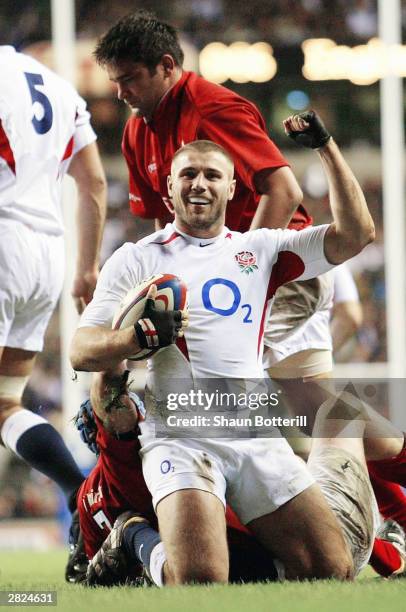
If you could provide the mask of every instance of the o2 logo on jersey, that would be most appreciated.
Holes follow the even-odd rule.
[[[41,135],[46,134],[51,128],[53,121],[53,112],[51,104],[47,96],[42,91],[38,89],[38,86],[43,86],[44,84],[43,78],[41,74],[29,73],[25,72],[24,74],[27,81],[31,96],[32,101],[32,105],[40,105],[42,108],[42,116],[39,120],[36,116],[35,113],[31,121],[36,132]]]
[[[238,287],[234,282],[227,279],[219,278],[209,279],[203,286],[202,291],[202,299],[204,307],[208,310],[222,316],[230,316],[236,313],[239,308],[239,306],[244,314],[243,319],[243,323],[252,323],[253,321],[251,317],[252,307],[250,304],[244,304],[240,307],[241,299],[241,293]],[[230,307],[226,309],[213,305],[211,295],[212,288],[219,285],[225,287],[229,290],[232,302]]]

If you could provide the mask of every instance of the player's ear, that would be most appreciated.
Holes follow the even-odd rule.
[[[229,187],[229,191],[228,200],[231,200],[233,197],[235,192],[236,186],[236,181],[237,180],[233,179],[230,184]]]
[[[166,76],[167,77],[171,75],[175,68],[175,61],[171,55],[169,54],[164,54],[161,59],[161,63],[163,67],[165,77]]]
[[[168,193],[169,197],[172,197],[173,194],[172,189],[172,176],[170,175],[168,175],[167,180],[167,185]]]

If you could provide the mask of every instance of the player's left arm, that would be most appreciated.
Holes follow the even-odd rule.
[[[255,229],[263,227],[272,228],[283,228],[287,226],[293,214],[302,201],[303,194],[287,161],[273,141],[268,136],[262,116],[253,106],[240,102],[219,110],[202,119],[197,130],[198,138],[212,140],[225,148],[232,155],[235,165],[236,171],[246,187],[261,198],[250,228]]]
[[[375,236],[374,224],[366,203],[364,195],[358,182],[333,139],[327,131],[321,120],[313,110],[302,114],[289,117],[284,123],[286,133],[298,143],[306,147],[315,149],[321,161],[329,186],[329,197],[333,221],[328,228],[324,238],[324,252],[327,260],[333,264],[340,264],[362,251],[365,246],[374,240]]]
[[[71,161],[68,172],[74,178],[78,192],[77,224],[78,248],[76,271],[72,289],[72,294],[79,314],[83,311],[84,307],[92,298],[97,280],[99,268],[99,255],[106,214],[107,190],[107,183],[96,143],[92,142],[78,151]]]
[[[334,277],[334,304],[330,323],[330,327],[333,343],[333,350],[337,351],[355,334],[362,324],[363,316],[363,312],[357,288],[351,272],[346,264],[343,264],[334,269],[333,273]]]
[[[256,211],[250,227],[251,230],[261,228],[285,228],[288,224],[294,212],[301,203],[303,199],[303,194],[299,185],[292,171],[288,166],[277,168],[268,168],[255,174],[254,181],[257,193],[262,194]]]

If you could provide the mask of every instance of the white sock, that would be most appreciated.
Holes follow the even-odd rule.
[[[153,549],[151,553],[149,569],[150,575],[155,585],[159,587],[163,587],[164,585],[163,567],[166,560],[166,556],[164,548],[163,542],[159,542]]]
[[[47,421],[42,417],[26,409],[21,409],[9,416],[3,423],[0,434],[4,445],[15,453],[18,454],[16,449],[19,438],[28,430],[37,425],[47,423]]]
[[[278,579],[280,582],[284,582],[286,578],[285,566],[284,565],[279,559],[274,558],[273,561],[278,575]]]

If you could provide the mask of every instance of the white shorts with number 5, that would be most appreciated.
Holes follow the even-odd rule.
[[[60,294],[63,282],[64,266],[64,241],[62,236],[54,236],[34,231],[19,221],[14,220],[0,219],[0,346],[4,346],[32,351],[42,351],[45,331]]]

